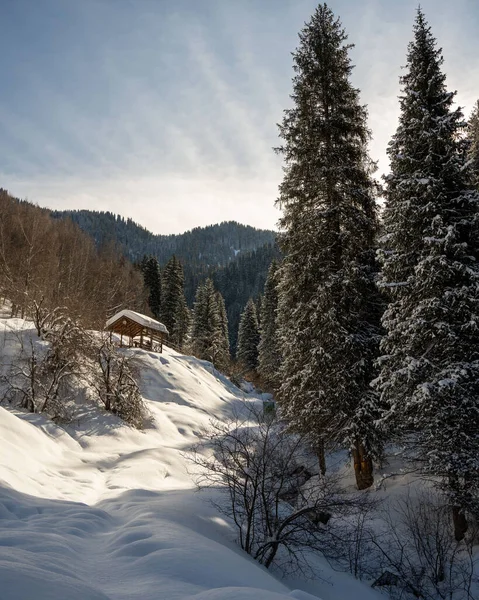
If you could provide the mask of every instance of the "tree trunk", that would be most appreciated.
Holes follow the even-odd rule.
[[[324,476],[326,473],[326,464],[325,451],[324,442],[321,438],[320,440],[314,449],[316,454],[318,458],[320,474]]]
[[[275,542],[270,549],[270,550],[269,554],[267,558],[263,563],[266,569],[269,569],[275,557],[279,547],[279,542]]]
[[[455,538],[458,542],[464,539],[465,534],[468,528],[468,525],[465,513],[459,506],[452,506],[452,512],[454,531]]]
[[[466,475],[463,482],[460,483],[459,477],[456,475],[449,475],[449,482],[448,480],[449,487],[456,499],[457,504],[452,506],[452,515],[455,539],[459,542],[463,539],[468,528],[468,525],[466,515],[460,500],[461,496],[464,492],[464,489],[467,488],[469,477]]]
[[[357,487],[360,490],[366,489],[372,486],[374,482],[372,459],[366,455],[364,446],[358,441],[356,441],[352,453]]]

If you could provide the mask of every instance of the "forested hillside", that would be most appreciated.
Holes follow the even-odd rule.
[[[6,191],[0,188],[0,296],[11,301],[13,315],[23,316],[31,315],[36,305],[41,304],[45,310],[61,307],[66,310],[71,317],[80,319],[86,327],[102,327],[108,315],[126,307],[142,311],[146,307],[142,273],[116,249],[113,243],[97,248],[92,238],[70,220],[58,220],[51,218],[50,211],[13,197]]]
[[[231,348],[235,353],[237,342],[238,330],[241,313],[250,298],[257,299],[263,292],[268,271],[273,259],[280,257],[280,252],[277,246],[272,243],[240,256],[226,266],[217,270],[211,275],[216,287],[221,293],[224,298],[227,311],[229,326],[229,335]]]
[[[207,267],[217,267],[225,265],[239,254],[255,249],[266,244],[274,243],[276,234],[272,231],[258,229],[232,221],[204,227],[198,227],[182,234],[156,235],[131,220],[109,212],[79,210],[77,211],[56,211],[51,214],[56,218],[69,218],[84,231],[91,235],[99,247],[111,241],[119,244],[126,256],[134,262],[139,261],[145,254],[156,256],[162,266],[174,253],[182,262],[196,268]]]
[[[290,4],[265,37],[266,12],[249,22],[236,6],[188,23],[187,13],[162,7],[149,35],[144,28],[156,14],[154,4],[132,11],[113,37],[103,25],[119,16],[89,12],[79,37],[100,20],[98,33],[109,57],[132,58],[135,75],[108,60],[108,73],[94,79],[96,100],[105,79],[106,113],[96,123],[105,140],[56,125],[80,149],[88,149],[93,169],[82,167],[50,128],[38,156],[55,167],[55,178],[27,153],[46,123],[31,107],[32,127],[16,114],[18,97],[42,104],[42,96],[24,87],[12,95],[12,126],[21,138],[22,184],[58,208],[65,197],[72,206],[108,198],[120,207],[135,184],[145,223],[169,223],[177,231],[200,218],[245,218],[268,224],[266,202],[274,196],[281,215],[278,234],[228,221],[176,235],[155,235],[133,221],[109,212],[47,210],[0,192],[0,600],[381,600],[479,600],[479,100],[468,117],[448,80],[444,64],[471,98],[470,66],[463,51],[460,64],[447,61],[422,8],[417,8],[405,57],[394,46],[403,36],[398,2],[393,16],[362,10],[349,1],[346,20],[359,23],[357,50],[338,16],[321,2],[307,20]],[[455,33],[454,48],[476,40],[472,9],[455,22],[460,10],[440,0],[426,0]],[[83,129],[97,112],[78,95],[82,62],[64,65],[56,96],[67,92],[66,71],[75,75],[71,114]],[[292,57],[290,95],[271,69],[269,50],[278,58]],[[271,148],[266,120],[280,129],[275,153],[282,161],[278,195],[271,189],[281,165],[262,155]],[[30,38],[6,24],[8,65]],[[376,159],[378,133],[389,163],[380,182]],[[24,55],[3,85],[5,97],[27,61]],[[34,72],[54,93],[51,68]],[[296,48],[288,43],[289,28],[302,21]],[[373,90],[376,119],[370,120],[365,100]],[[365,95],[356,85],[379,69],[382,78],[366,79]],[[174,38],[168,41],[160,26],[164,19]],[[162,47],[136,47],[153,38]],[[262,100],[255,103],[252,87],[261,89]],[[67,47],[50,47],[58,59]],[[128,153],[125,162],[118,160],[117,148]],[[396,87],[387,75],[401,73]],[[6,159],[16,149],[8,140]],[[91,55],[101,64],[99,47]]]
[[[98,247],[112,242],[122,249],[126,257],[137,263],[146,255],[156,257],[162,268],[173,254],[179,258],[183,266],[185,282],[185,295],[188,305],[192,308],[197,287],[209,277],[213,279],[216,288],[224,297],[229,323],[229,338],[232,351],[235,353],[240,315],[249,298],[257,299],[263,291],[268,270],[272,260],[281,256],[276,245],[276,234],[272,231],[258,229],[235,222],[226,222],[201,228],[199,227],[180,235],[155,235],[130,219],[109,212],[81,211],[58,211],[51,213],[55,218],[71,220],[84,231],[92,236]]]

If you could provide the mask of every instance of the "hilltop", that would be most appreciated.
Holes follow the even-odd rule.
[[[131,219],[109,212],[82,210],[67,210],[65,211],[52,211],[52,217],[63,219],[69,218],[93,238],[99,247],[113,241],[121,247],[126,257],[135,262],[140,261],[144,255],[154,255],[162,265],[174,254],[184,262],[192,267],[223,267],[240,255],[267,245],[275,244],[276,232],[259,229],[233,221],[219,223],[204,227],[197,227],[183,233],[166,235],[154,234]]]

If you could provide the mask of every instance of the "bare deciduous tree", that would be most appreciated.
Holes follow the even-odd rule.
[[[142,428],[146,414],[146,409],[137,383],[138,375],[134,360],[129,354],[127,350],[121,349],[111,342],[108,335],[92,339],[90,354],[94,362],[94,369],[91,381],[98,398],[107,411],[117,415],[130,425],[138,428]]]
[[[113,244],[97,250],[93,239],[82,231],[69,219],[54,220],[48,210],[11,197],[5,190],[0,189],[0,297],[10,300],[12,317],[30,318],[35,311],[35,303],[44,310],[51,311],[60,306],[64,306],[71,317],[80,321],[85,327],[102,327],[107,317],[125,307],[142,310],[145,305],[145,293],[141,274],[122,254]]]
[[[391,597],[399,599],[416,598],[427,600],[475,600],[479,588],[473,589],[479,582],[474,580],[474,569],[478,559],[474,557],[473,546],[477,532],[469,531],[467,536],[460,542],[456,541],[451,521],[450,508],[441,496],[434,491],[425,489],[419,492],[415,498],[411,495],[397,503],[396,507],[385,515],[385,530],[382,535],[370,538],[373,544],[379,552],[379,564],[383,572],[373,585],[386,587]]]
[[[68,319],[57,328],[46,332],[44,337],[48,340],[48,344],[29,338],[27,345],[21,332],[16,333],[20,343],[20,353],[13,359],[9,372],[1,377],[1,381],[3,392],[3,399],[31,412],[42,413],[47,413],[52,419],[64,421],[69,419],[68,401],[71,399],[74,379],[80,372],[80,346],[78,342],[82,331]]]
[[[315,475],[308,469],[315,460],[308,453],[308,446],[300,436],[288,433],[283,423],[274,418],[263,418],[261,409],[245,403],[240,414],[226,421],[213,421],[203,435],[202,443],[195,447],[192,459],[197,470],[196,481],[199,488],[218,487],[222,494],[222,500],[213,504],[236,526],[239,546],[268,569],[274,564],[284,570],[313,574],[314,570],[307,555],[318,551],[328,553],[338,541],[330,521],[358,508],[358,497],[342,495],[336,477]]]
[[[35,300],[34,299],[30,310],[33,322],[37,332],[38,337],[42,338],[49,333],[48,332],[57,328],[66,318],[65,314],[67,310],[63,307],[55,307],[50,309],[45,306],[45,298],[43,295],[39,301]]]

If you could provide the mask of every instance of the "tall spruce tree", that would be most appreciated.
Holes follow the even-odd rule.
[[[162,289],[162,282],[160,266],[155,256],[150,256],[143,259],[142,264],[142,268],[145,286],[148,291],[148,304],[153,316],[157,319],[161,319]]]
[[[469,143],[468,154],[469,160],[471,161],[470,165],[472,174],[472,178],[473,184],[478,191],[479,189],[479,101],[478,99],[473,110],[468,124],[467,135]]]
[[[169,339],[173,345],[180,349],[182,348],[187,335],[190,322],[189,310],[186,302],[184,290],[184,277],[182,265],[174,254],[166,265],[163,272],[162,295],[162,320],[169,332]]]
[[[258,347],[260,339],[259,328],[256,307],[253,300],[249,299],[242,313],[239,326],[238,337],[237,359],[244,368],[250,372],[254,372],[258,365]]]
[[[264,292],[257,296],[255,300],[255,304],[257,315],[259,329],[261,329],[262,308],[264,299]],[[265,283],[266,285],[266,280]]]
[[[373,483],[372,459],[381,454],[381,438],[374,426],[378,413],[376,394],[370,387],[379,340],[380,306],[374,280],[374,244],[378,225],[375,199],[376,185],[372,177],[374,166],[366,153],[370,134],[367,128],[367,110],[359,101],[359,92],[350,82],[352,67],[345,31],[326,4],[320,4],[299,35],[300,43],[294,54],[293,107],[285,112],[279,132],[284,144],[277,149],[284,159],[284,175],[278,202],[284,213],[279,225],[285,230],[279,241],[284,254],[279,287],[279,335],[283,357],[279,398],[283,413],[293,428],[308,434],[318,453],[321,471],[325,470],[323,443],[333,446],[347,446],[352,452],[358,488],[365,488]]]
[[[191,342],[193,353],[199,358],[211,361],[214,365],[220,368],[224,367],[225,355],[225,348],[228,349],[228,341],[225,335],[225,330],[227,334],[227,320],[225,329],[224,317],[219,292],[215,291],[213,283],[211,279],[207,279],[204,283],[198,287],[195,300]]]
[[[225,370],[229,367],[231,358],[230,354],[229,327],[227,313],[224,298],[218,290],[215,295],[218,309],[220,328],[220,334],[218,337],[217,354],[216,363],[220,369]]]
[[[391,173],[387,178],[387,201],[384,212],[384,236],[381,241],[383,266],[382,283],[389,292],[391,301],[383,319],[386,334],[382,343],[381,373],[376,384],[389,408],[388,414],[390,427],[409,434],[412,456],[423,472],[440,478],[453,506],[456,537],[461,538],[467,525],[463,511],[474,506],[479,484],[479,346],[478,194],[468,187],[471,178],[466,161],[467,144],[462,135],[465,125],[461,111],[453,108],[454,94],[447,90],[442,68],[443,58],[422,12],[418,10],[414,26],[414,38],[408,48],[406,73],[401,78],[402,89],[399,126],[389,146]]]
[[[281,362],[281,356],[280,345],[278,337],[278,321],[277,317],[278,303],[278,265],[277,261],[273,261],[268,272],[261,309],[260,330],[260,342],[258,348],[258,373],[260,374],[265,385],[274,390],[278,384],[278,375]]]

